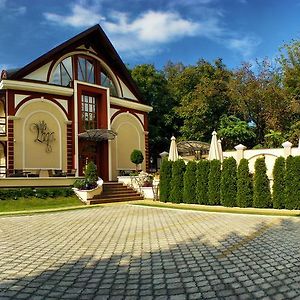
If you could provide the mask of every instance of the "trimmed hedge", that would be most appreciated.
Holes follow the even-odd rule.
[[[197,165],[197,171],[196,175],[197,175],[196,195],[197,203],[205,205],[209,204],[208,191],[208,181],[210,169],[210,162],[207,160],[200,160]]]
[[[224,160],[221,175],[221,182],[220,189],[221,203],[223,206],[232,207],[236,206],[237,188],[237,167],[236,160],[232,157],[231,157]]]
[[[189,161],[186,167],[186,170],[184,174],[184,182],[183,197],[183,201],[186,203],[196,203],[196,187],[197,179],[196,175],[197,167],[197,163],[194,161]]]
[[[255,162],[254,182],[253,191],[253,206],[259,208],[268,208],[272,205],[271,198],[271,194],[269,184],[269,180],[266,173],[266,168],[265,159],[263,158],[257,158]]]
[[[160,201],[164,202],[168,202],[170,197],[171,186],[172,172],[172,168],[173,162],[168,160],[167,158],[164,158],[161,164],[160,173],[160,182],[159,186],[160,190]]]
[[[171,190],[170,197],[169,201],[175,203],[179,203],[183,202],[183,179],[186,166],[183,160],[181,159],[179,160],[178,160],[173,163],[172,171]]]
[[[220,203],[220,191],[221,171],[221,164],[219,160],[212,160],[210,163],[210,170],[208,180],[208,192],[209,204],[212,205],[219,205]]]
[[[288,209],[300,209],[300,156],[294,157],[289,156],[286,160],[286,175],[285,180],[286,184],[285,195],[285,207]]]
[[[272,197],[273,207],[279,209],[285,208],[285,161],[284,157],[278,157],[275,162],[273,170],[273,193]]]
[[[253,197],[252,180],[251,176],[249,172],[249,167],[248,160],[246,159],[241,159],[237,170],[237,206],[240,207],[251,207],[253,203]]]

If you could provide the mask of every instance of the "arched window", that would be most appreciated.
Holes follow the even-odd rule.
[[[78,80],[83,81],[90,83],[95,83],[95,76],[94,71],[95,73],[95,69],[94,64],[95,66],[94,60],[83,57],[79,57],[78,60]]]
[[[71,86],[71,83],[73,79],[72,60],[72,58],[71,57],[67,57],[57,65],[51,76],[50,83],[59,85],[64,86]]]
[[[100,78],[101,86],[102,86],[106,87],[110,89],[110,95],[113,96],[118,96],[117,89],[110,75],[104,70],[102,70],[100,74]]]

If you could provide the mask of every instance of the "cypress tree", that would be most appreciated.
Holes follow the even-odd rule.
[[[196,193],[197,203],[206,205],[209,204],[208,193],[208,182],[210,167],[210,161],[206,160],[200,160],[197,165],[197,180]]]
[[[285,207],[285,161],[284,157],[278,157],[275,162],[273,170],[273,193],[272,197],[273,207],[279,209],[281,209]]]
[[[160,190],[160,201],[164,202],[168,202],[169,200],[171,188],[172,168],[172,166],[173,162],[168,160],[167,158],[166,158],[162,160],[160,171],[160,182],[159,186]]]
[[[269,184],[269,180],[266,173],[266,168],[265,159],[263,158],[258,158],[255,162],[254,184],[253,189],[253,206],[259,208],[267,208],[271,206],[271,194]]]
[[[189,161],[186,167],[186,170],[184,174],[184,182],[183,197],[183,201],[186,203],[196,203],[196,184],[197,180],[196,176],[197,164],[195,161]]]
[[[220,191],[221,171],[221,164],[219,160],[212,160],[210,164],[210,169],[208,181],[208,190],[209,204],[212,205],[219,205],[220,203]]]
[[[286,173],[285,180],[286,184],[285,197],[285,207],[288,209],[299,209],[300,207],[300,156],[294,157],[289,156],[286,160]]]
[[[186,166],[183,160],[181,159],[179,160],[178,160],[173,163],[172,172],[171,187],[171,191],[169,200],[174,203],[179,203],[183,202],[183,178]]]
[[[252,205],[253,196],[252,191],[252,179],[249,173],[249,167],[248,160],[246,159],[241,159],[237,171],[237,206],[242,207],[251,207]]]
[[[236,206],[237,188],[237,167],[236,160],[232,157],[231,157],[224,160],[221,175],[221,184],[220,188],[221,200],[221,204],[228,207],[232,207]]]

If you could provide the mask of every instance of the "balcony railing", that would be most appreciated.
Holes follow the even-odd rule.
[[[0,117],[0,135],[5,135],[6,133],[6,118],[4,117]]]

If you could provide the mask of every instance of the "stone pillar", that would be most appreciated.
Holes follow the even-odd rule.
[[[244,152],[247,147],[241,144],[238,145],[234,147],[237,151],[236,159],[237,163],[238,165],[240,161],[240,160],[244,158]]]
[[[292,143],[288,141],[284,142],[282,145],[284,148],[284,157],[286,158],[291,155],[291,153]]]

